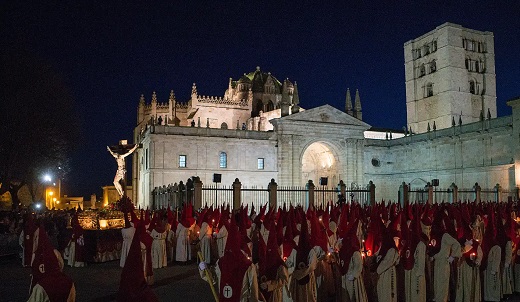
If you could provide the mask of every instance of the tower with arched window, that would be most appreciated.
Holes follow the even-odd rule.
[[[437,129],[452,127],[452,121],[461,119],[464,124],[478,121],[482,113],[490,112],[491,118],[496,118],[496,83],[494,53],[494,40],[493,33],[469,29],[453,23],[445,23],[418,38],[408,41],[404,45],[407,119],[407,127],[415,133],[427,132],[428,124],[436,123]]]

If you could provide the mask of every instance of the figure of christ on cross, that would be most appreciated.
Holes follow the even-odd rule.
[[[128,155],[132,154],[139,145],[137,143],[136,145],[124,153],[121,154],[117,152],[113,152],[110,147],[107,146],[107,149],[112,155],[116,160],[118,167],[113,183],[120,196],[121,196],[122,198],[125,193],[121,184],[120,181],[125,179],[125,175],[126,171],[125,166],[125,159]]]

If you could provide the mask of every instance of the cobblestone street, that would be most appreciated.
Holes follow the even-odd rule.
[[[212,301],[213,299],[209,285],[199,277],[196,264],[182,265],[176,265],[154,270],[155,276],[155,284],[151,287],[161,301]],[[76,301],[114,301],[119,285],[121,270],[118,260],[104,263],[92,264],[84,268],[77,268],[65,267],[64,272],[74,280],[77,292]],[[19,260],[13,256],[0,257],[0,300],[6,302],[18,302],[25,301],[29,298],[30,268],[22,268]]]

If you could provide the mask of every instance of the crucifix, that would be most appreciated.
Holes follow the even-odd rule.
[[[113,183],[120,196],[123,197],[126,193],[126,185],[125,176],[126,172],[125,165],[125,158],[129,155],[133,153],[139,146],[138,144],[127,144],[127,140],[120,140],[119,145],[113,146],[107,146],[107,149],[116,160],[118,167]]]

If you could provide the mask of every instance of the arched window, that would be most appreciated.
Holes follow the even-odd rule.
[[[221,129],[228,129],[228,127],[227,123],[223,122],[221,125]]]
[[[424,76],[426,73],[425,65],[423,64],[421,64],[420,69],[420,76]]]
[[[469,89],[471,94],[478,95],[479,93],[479,87],[478,83],[474,80],[470,80],[469,85]]]
[[[431,83],[427,83],[425,87],[425,97],[429,97],[433,96],[433,83],[429,82]]]
[[[272,101],[270,100],[269,100],[266,107],[266,111],[270,111],[274,110],[274,105]]]
[[[436,71],[436,60],[432,60],[430,63],[430,73],[432,73]]]
[[[220,152],[219,159],[219,167],[222,168],[226,168],[227,166],[227,154],[224,152]]]

